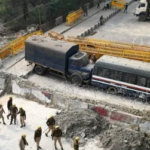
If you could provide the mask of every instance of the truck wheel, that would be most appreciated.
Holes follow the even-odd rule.
[[[81,85],[82,83],[82,81],[79,76],[73,76],[71,79],[71,83],[77,85]]]
[[[139,21],[146,21],[146,16],[144,15],[140,15],[139,17]]]
[[[41,66],[36,65],[34,69],[36,74],[41,75],[43,75],[45,71],[45,68]]]
[[[107,93],[115,95],[113,94],[117,94],[118,90],[117,92],[117,88],[113,87],[109,87],[107,90]]]

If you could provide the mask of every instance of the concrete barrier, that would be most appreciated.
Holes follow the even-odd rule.
[[[144,122],[139,125],[140,131],[144,132],[148,132],[150,135],[150,121],[146,121]]]
[[[15,81],[12,85],[12,93],[18,95],[25,97],[28,97],[30,100],[30,97],[35,97],[33,98],[40,102],[46,103],[50,103],[51,101],[51,96],[53,95],[47,92],[38,90],[39,89],[24,88],[20,87]]]
[[[137,116],[126,113],[119,111],[112,111],[110,117],[111,120],[122,122],[130,124],[140,124],[142,117]]]
[[[96,112],[103,116],[108,117],[108,110],[104,108],[99,106],[95,106],[94,109]]]

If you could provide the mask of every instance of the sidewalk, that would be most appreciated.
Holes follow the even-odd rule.
[[[104,18],[111,14],[113,12],[117,10],[115,9],[108,9],[110,10],[103,11],[103,10],[97,13],[88,19],[76,26],[64,34],[66,36],[76,36],[82,33],[83,33],[93,26],[97,23],[98,23],[101,15],[103,15]],[[96,7],[95,9],[97,9]]]
[[[101,3],[100,8],[96,8],[98,7],[96,6],[88,10],[88,16],[83,16],[83,18],[82,19],[71,26],[67,26],[66,23],[66,22],[52,29],[53,30],[59,33],[60,33],[77,25],[81,23],[86,20],[88,20],[91,16],[95,15],[95,14],[100,12],[104,5],[105,4]]]

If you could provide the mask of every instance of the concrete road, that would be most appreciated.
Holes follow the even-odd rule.
[[[142,44],[150,45],[150,39],[149,41],[150,33],[150,29],[149,31],[150,25],[150,21],[147,20],[146,22],[139,22],[137,16],[136,18],[133,14],[137,5],[138,5],[138,2],[134,2],[129,6],[128,11],[128,13],[125,13],[121,12],[112,18],[102,26],[101,27],[97,29],[97,33],[94,35],[89,37],[93,38],[110,40],[124,42],[132,43],[132,44],[136,43],[137,44],[144,45]]]

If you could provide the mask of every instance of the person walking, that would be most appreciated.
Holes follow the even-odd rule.
[[[52,137],[54,140],[54,142],[55,150],[58,150],[56,144],[58,140],[59,145],[60,143],[61,149],[62,150],[63,150],[63,147],[61,142],[62,132],[62,130],[58,127],[60,126],[55,126],[55,128],[53,132]]]
[[[74,139],[74,150],[79,150],[79,139],[81,138],[77,137]]]
[[[88,16],[88,9],[86,4],[84,7],[84,16]]]
[[[19,112],[16,114],[20,114],[20,119],[21,127],[19,128],[25,127],[26,123],[25,125],[26,115],[26,114],[25,110],[21,107],[20,106]]]
[[[0,120],[2,117],[3,124],[6,125],[4,118],[3,113],[5,113],[5,112],[3,108],[2,104],[0,104]],[[1,122],[0,121],[0,123],[1,123]]]
[[[51,133],[51,137],[54,129],[55,121],[55,120],[53,116],[51,115],[49,119],[48,119],[46,123],[49,129],[46,134],[45,132],[45,134],[48,138],[48,134],[51,130],[52,132]]]
[[[97,4],[97,8],[100,8],[100,1],[98,1]]]
[[[28,143],[26,139],[26,135],[25,134],[21,136],[21,138],[19,142],[19,146],[20,150],[25,150],[25,146],[29,144]]]
[[[16,124],[16,118],[18,111],[18,109],[14,103],[10,108],[11,113],[11,117],[10,126],[12,123],[14,119],[14,124]]]
[[[126,12],[127,14],[128,4],[129,3],[126,3],[124,11],[124,14]]]
[[[104,5],[103,10],[107,10],[107,5],[105,1]]]
[[[42,129],[40,125],[36,131],[35,129],[34,140],[36,142],[37,146],[37,150],[42,149],[39,145],[41,140],[42,133]]]
[[[93,63],[94,65],[96,61],[96,57],[94,53],[92,59]]]
[[[7,104],[8,112],[9,112],[7,116],[8,120],[9,118],[9,117],[11,114],[10,108],[12,105],[13,101],[12,96],[10,96],[8,101]]]

